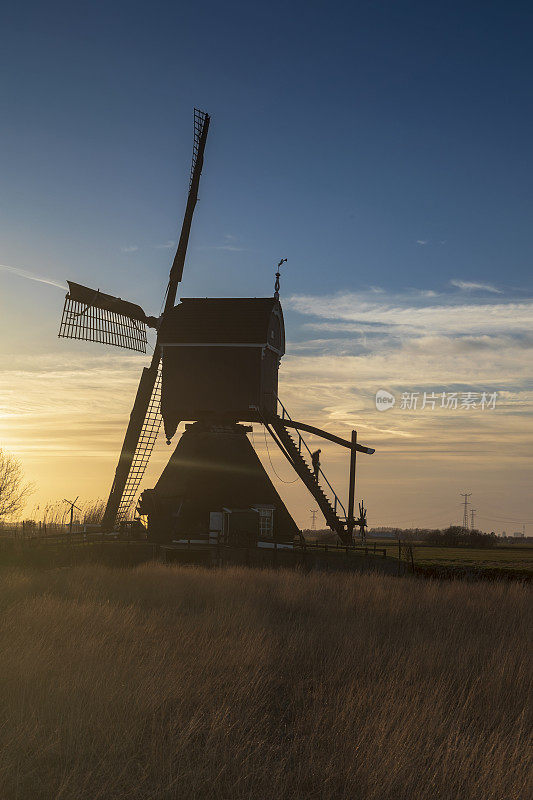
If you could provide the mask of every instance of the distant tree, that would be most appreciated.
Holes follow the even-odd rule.
[[[485,534],[478,530],[469,530],[465,529],[461,526],[451,526],[444,530],[440,530],[432,531],[425,540],[435,545],[456,546],[491,547],[497,544],[496,537],[490,534]]]
[[[0,450],[0,520],[15,516],[21,511],[27,498],[34,489],[33,485],[24,481],[24,475],[21,462],[14,456],[1,449]]]

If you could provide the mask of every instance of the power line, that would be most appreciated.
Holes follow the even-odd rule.
[[[509,517],[492,514],[487,515],[479,515],[481,519],[489,520],[493,520],[499,522],[507,522],[517,524],[529,524],[533,523],[533,520],[516,519]]]

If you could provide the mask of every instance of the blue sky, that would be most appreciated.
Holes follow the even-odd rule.
[[[293,361],[287,360],[287,393],[305,363],[309,382],[324,372],[319,359],[361,359],[341,362],[331,380],[337,384],[348,367],[358,370],[341,396],[300,409],[325,425],[355,425],[337,409],[353,410],[361,427],[371,407],[353,402],[356,383],[368,400],[376,383],[402,388],[475,384],[478,389],[498,384],[523,411],[528,408],[531,274],[532,7],[524,2],[202,3],[53,3],[8,3],[3,12],[0,39],[1,135],[0,262],[62,284],[67,277],[143,303],[149,313],[158,312],[184,207],[190,162],[192,109],[196,104],[213,115],[205,166],[181,295],[270,295],[276,261],[289,257],[282,285]],[[56,374],[63,357],[88,370],[101,356],[98,347],[56,340],[62,291],[1,268],[3,370],[12,370],[14,352],[27,358],[18,398],[40,368]],[[444,369],[432,377],[412,352],[423,344]],[[450,421],[429,433],[425,419],[418,436],[450,441]],[[11,428],[2,439],[25,457],[25,442]],[[510,442],[518,406],[510,406],[505,417]],[[390,441],[401,440],[407,422],[397,418]],[[105,451],[111,474],[116,444],[110,438]],[[92,388],[105,393],[104,369]],[[389,436],[370,425],[368,436]],[[3,387],[18,385],[11,372]],[[384,358],[380,374],[369,367]],[[15,414],[13,397],[4,404]],[[466,353],[464,366],[456,353]]]
[[[106,278],[121,291],[125,274],[157,303],[168,264],[168,253],[154,251],[154,245],[173,240],[182,211],[190,147],[190,110],[195,105],[208,109],[214,118],[199,215],[195,223],[186,290],[246,293],[270,288],[267,272],[278,256],[290,255],[287,290],[361,289],[379,280],[389,288],[442,286],[454,277],[519,287],[530,281],[531,159],[532,121],[530,28],[533,12],[527,3],[436,3],[418,2],[220,4],[112,3],[12,4],[4,15],[1,56],[3,81],[2,168],[3,181],[2,236],[7,252],[38,268],[42,262],[59,279],[76,272]],[[244,250],[193,252],[194,246],[223,246],[228,233]],[[135,254],[119,251],[137,245]]]

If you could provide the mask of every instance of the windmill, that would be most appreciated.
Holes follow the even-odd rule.
[[[150,365],[143,369],[102,523],[104,529],[111,529],[128,518],[163,420],[168,444],[182,421],[189,422],[155,489],[143,491],[138,511],[148,517],[154,539],[174,535],[175,530],[209,532],[213,519],[223,514],[237,532],[254,511],[261,531],[271,530],[274,510],[287,537],[296,533],[296,526],[261,464],[246,434],[253,430],[240,422],[261,422],[317,502],[329,526],[346,543],[351,543],[354,526],[355,452],[371,453],[375,450],[358,444],[355,430],[350,441],[292,419],[278,397],[278,371],[285,348],[284,316],[279,298],[281,259],[276,274],[274,296],[263,298],[184,298],[175,306],[178,285],[182,278],[188,241],[199,186],[210,119],[208,114],[195,109],[193,156],[185,214],[160,317],[148,316],[137,304],[70,282],[58,336],[93,341],[146,353],[146,327],[157,330],[157,341]],[[305,431],[350,449],[349,499],[347,511],[321,469],[317,473],[309,468],[311,453],[300,431]]]
[[[73,502],[64,498],[64,502],[68,504],[70,507],[69,534],[71,536],[73,528],[73,522],[74,508],[81,512],[82,510],[76,504],[79,496],[77,496]]]

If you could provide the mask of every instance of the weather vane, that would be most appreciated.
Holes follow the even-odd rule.
[[[283,263],[287,262],[287,258],[283,259],[281,259],[277,266],[278,267],[278,271],[276,273],[275,290],[274,295],[275,299],[279,300],[280,280],[280,274],[279,270]]]

